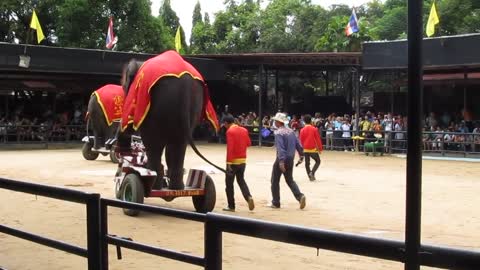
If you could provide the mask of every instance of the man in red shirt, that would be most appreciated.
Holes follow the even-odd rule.
[[[307,114],[304,117],[305,127],[301,129],[299,138],[302,145],[304,149],[305,159],[305,165],[306,171],[309,177],[310,181],[315,181],[315,173],[319,166],[321,162],[319,154],[323,151],[323,145],[319,135],[318,129],[311,124],[311,116]],[[310,158],[312,158],[315,162],[315,163],[311,171],[310,169]]]
[[[254,210],[254,202],[244,178],[244,174],[246,166],[246,157],[247,147],[251,146],[251,141],[249,137],[248,131],[244,128],[235,124],[234,123],[234,117],[230,115],[223,118],[223,123],[227,130],[226,132],[227,150],[227,162],[226,184],[226,191],[228,206],[222,210],[227,211],[235,212],[234,187],[233,182],[234,184],[235,176],[243,196],[248,204],[249,210]]]

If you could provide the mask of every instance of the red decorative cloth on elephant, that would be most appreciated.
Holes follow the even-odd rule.
[[[122,116],[122,111],[124,100],[125,95],[122,86],[113,84],[109,84],[100,88],[91,94],[96,96],[99,105],[100,105],[103,112],[106,120],[109,126],[116,120],[120,120]]]
[[[133,81],[130,86],[125,102],[124,109],[122,116],[122,130],[125,130],[129,124],[133,124],[133,129],[138,130],[145,118],[150,108],[150,90],[157,81],[164,77],[175,77],[179,78],[185,74],[189,74],[196,80],[201,81],[203,85],[204,95],[203,113],[202,118],[207,119],[214,127],[218,132],[219,126],[216,113],[210,101],[208,90],[202,75],[189,63],[184,60],[177,52],[170,50],[145,61],[138,71]]]

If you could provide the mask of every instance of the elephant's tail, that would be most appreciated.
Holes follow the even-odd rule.
[[[187,135],[186,134],[186,138],[188,142],[196,154],[202,159],[206,162],[224,173],[227,173],[225,169],[218,166],[210,161],[200,153],[194,142],[192,135],[192,130],[190,126],[191,120],[188,118],[192,116],[188,113],[184,113],[183,116],[187,118],[182,121],[185,123],[186,127],[185,132]],[[190,88],[186,88],[189,89],[198,90],[203,91],[203,88],[199,89],[195,89],[193,85],[194,85],[195,81],[192,77],[190,80]],[[191,108],[191,104],[188,103],[192,102],[190,98],[186,97],[185,96],[184,101],[187,103],[185,108]],[[186,94],[186,90],[184,93]],[[187,76],[189,75],[184,75]]]
[[[200,152],[197,148],[190,133],[189,132],[189,136],[188,140],[190,145],[196,154],[206,162],[224,173],[227,173],[226,170],[218,166],[210,161],[200,153]]]

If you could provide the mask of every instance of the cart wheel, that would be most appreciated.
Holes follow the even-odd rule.
[[[207,175],[205,182],[205,195],[203,196],[193,196],[192,199],[195,208],[197,212],[202,213],[210,212],[214,209],[216,201],[216,191],[214,183],[210,176]]]
[[[99,154],[100,153],[93,152],[91,151],[92,145],[90,142],[85,142],[82,148],[82,153],[83,157],[87,160],[94,160],[98,158]]]
[[[118,152],[116,153],[115,151],[115,147],[112,147],[110,150],[110,159],[112,163],[118,164],[121,157],[119,153]]]
[[[137,174],[131,174],[133,173],[127,175],[123,181],[121,188],[121,198],[123,201],[132,202],[136,203],[143,204],[144,200],[144,187],[142,182]],[[123,209],[124,214],[131,216],[137,216],[141,211],[132,209]]]

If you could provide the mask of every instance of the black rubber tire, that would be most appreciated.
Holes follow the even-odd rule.
[[[110,151],[110,154],[109,154],[111,162],[115,164],[118,164],[121,157],[120,158],[119,154],[115,153],[115,147],[113,146]]]
[[[214,209],[216,202],[216,191],[214,183],[210,176],[207,175],[205,185],[205,195],[203,196],[192,196],[192,200],[195,208],[197,212],[201,213],[205,213],[210,212]]]
[[[82,148],[82,153],[83,157],[87,160],[94,160],[98,158],[99,154],[100,153],[93,152],[91,151],[92,145],[90,142],[85,142]]]
[[[137,174],[130,173],[126,175],[125,179],[123,181],[121,188],[121,200],[131,202],[142,204],[144,203],[144,197],[145,193],[144,190],[144,186],[140,178]],[[137,216],[140,211],[132,209],[123,209],[124,214],[131,216]]]

